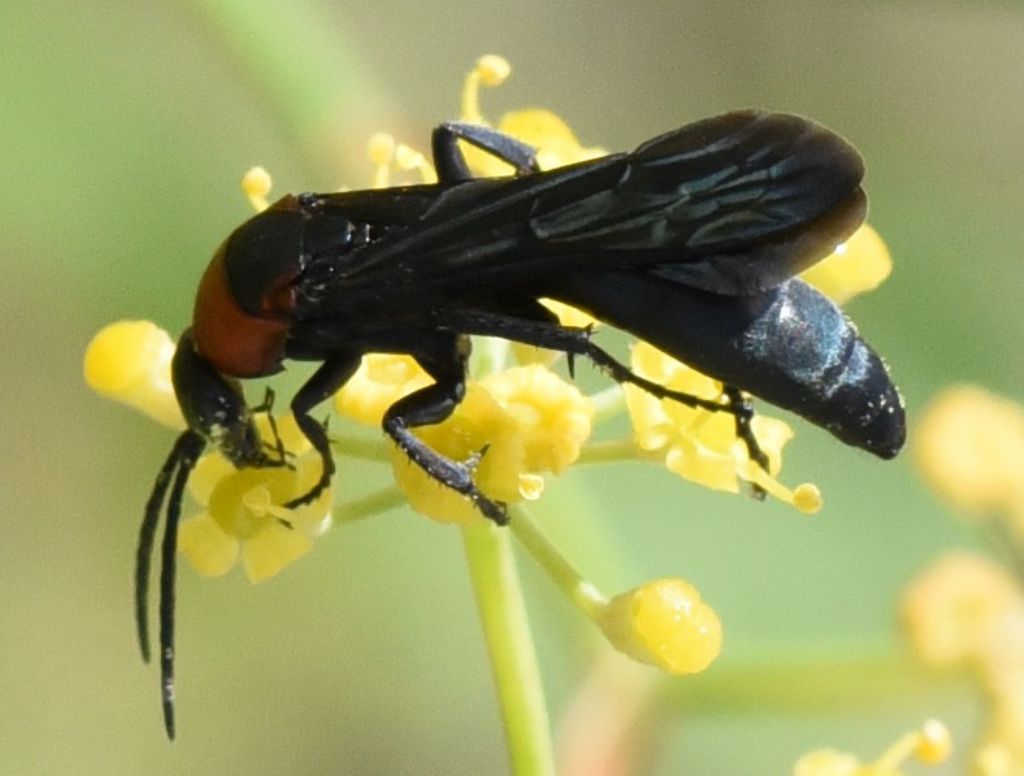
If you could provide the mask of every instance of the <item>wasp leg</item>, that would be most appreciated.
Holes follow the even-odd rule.
[[[290,510],[313,502],[328,486],[335,471],[335,464],[331,453],[329,440],[323,424],[317,422],[310,414],[313,409],[332,395],[349,380],[359,366],[360,354],[352,352],[335,354],[323,363],[300,389],[293,399],[290,406],[297,424],[322,459],[322,473],[320,479],[307,493],[288,502],[284,506]]]
[[[508,516],[503,504],[490,500],[477,487],[472,477],[475,461],[464,463],[456,462],[434,451],[411,432],[414,427],[439,423],[450,416],[465,394],[465,373],[468,339],[455,335],[446,339],[446,352],[433,348],[410,353],[436,382],[417,391],[394,403],[386,412],[383,421],[383,429],[409,458],[432,478],[470,499],[476,508],[485,516],[499,525],[507,524]]]
[[[481,125],[462,122],[446,122],[433,129],[431,144],[435,166],[440,182],[455,182],[468,180],[474,177],[457,142],[460,139],[490,154],[514,167],[518,175],[539,172],[535,148],[499,131]]]
[[[261,465],[267,467],[283,467],[294,468],[287,459],[292,455],[285,449],[272,409],[276,397],[273,389],[268,386],[265,391],[264,399],[262,403],[251,408],[251,414],[265,413],[274,439],[274,444],[263,442],[265,448],[272,451],[276,454],[276,458],[268,458]]]
[[[471,334],[498,337],[585,357],[619,383],[633,384],[659,399],[669,399],[691,407],[717,412],[729,412],[736,420],[737,435],[747,446],[749,455],[763,470],[768,471],[768,459],[757,442],[750,425],[754,413],[749,401],[735,386],[725,386],[723,392],[725,401],[711,400],[672,390],[635,374],[631,369],[591,341],[589,328],[577,328],[551,324],[483,311],[447,311],[437,324]]]

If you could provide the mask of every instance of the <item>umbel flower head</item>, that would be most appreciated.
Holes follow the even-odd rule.
[[[903,594],[902,616],[911,646],[922,663],[936,669],[967,669],[976,677],[988,701],[988,720],[971,756],[973,772],[987,776],[1024,773],[1024,594],[1020,577],[986,556],[959,550],[940,557],[914,579]],[[930,404],[919,421],[914,456],[923,475],[937,495],[981,527],[1002,555],[1010,557],[1019,573],[1024,546],[1024,406],[976,386],[965,385],[946,388]]]

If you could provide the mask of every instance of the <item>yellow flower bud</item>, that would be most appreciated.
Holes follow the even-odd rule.
[[[675,674],[690,674],[702,671],[720,654],[722,642],[722,625],[714,610],[701,600],[700,593],[691,585],[677,578],[654,581],[616,597],[609,602],[601,618],[602,629],[615,648],[638,661]]]
[[[108,325],[95,335],[86,350],[83,367],[86,383],[97,393],[137,409],[163,425],[179,430],[184,429],[186,425],[175,396],[171,380],[170,365],[176,348],[168,333],[149,321],[120,321]]]

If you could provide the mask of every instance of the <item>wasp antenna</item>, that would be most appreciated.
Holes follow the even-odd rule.
[[[150,646],[147,602],[152,553],[156,530],[164,498],[172,475],[180,462],[183,439],[192,432],[185,432],[176,441],[154,484],[151,494],[147,502],[142,523],[140,527],[136,559],[134,593],[137,636],[143,660],[148,663],[150,659]]]
[[[202,438],[194,432],[188,430],[179,438],[172,456],[177,464],[177,471],[168,500],[167,514],[161,552],[160,601],[159,605],[160,637],[161,691],[165,728],[169,739],[175,739],[174,708],[174,619],[177,533],[184,490],[187,480],[204,445]]]

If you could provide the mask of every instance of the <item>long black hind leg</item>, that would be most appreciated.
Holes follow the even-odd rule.
[[[433,479],[470,499],[483,515],[500,525],[508,523],[508,516],[503,504],[487,498],[474,483],[472,463],[454,461],[432,449],[412,433],[411,428],[438,423],[449,417],[465,395],[465,373],[469,347],[468,338],[454,334],[432,337],[409,352],[436,382],[395,402],[387,411],[383,419],[383,429],[410,459]]]
[[[461,139],[511,165],[518,175],[539,171],[535,148],[501,132],[485,126],[463,122],[445,122],[434,129],[432,135],[432,153],[439,180],[447,183],[468,180],[473,177],[457,141]]]
[[[440,324],[468,334],[494,336],[563,352],[570,356],[577,355],[587,358],[617,382],[635,385],[659,399],[670,399],[690,407],[731,414],[736,420],[736,434],[746,445],[749,457],[767,472],[768,459],[756,439],[751,427],[753,409],[740,390],[732,386],[724,386],[723,395],[725,401],[711,400],[672,390],[638,375],[606,351],[592,342],[589,328],[569,327],[485,311],[447,311]]]

